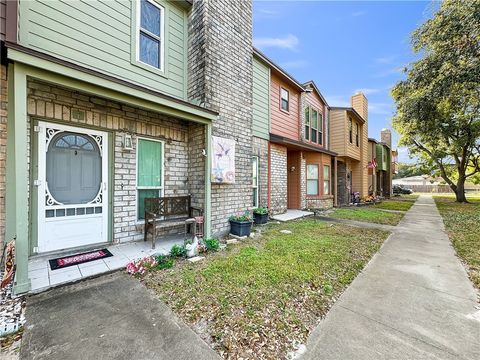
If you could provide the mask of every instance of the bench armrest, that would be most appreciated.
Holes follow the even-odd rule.
[[[196,207],[190,207],[190,217],[194,216],[194,212],[198,213],[197,214],[197,216],[202,216],[203,214],[203,209]]]

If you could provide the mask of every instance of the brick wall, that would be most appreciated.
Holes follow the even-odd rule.
[[[0,247],[3,248],[3,243],[5,239],[5,183],[6,161],[6,149],[7,127],[7,106],[8,102],[7,93],[7,67],[1,63],[0,68]]]
[[[189,21],[189,75],[188,96],[190,100],[197,101],[207,108],[219,112],[219,118],[213,122],[213,135],[236,140],[236,180],[235,184],[212,184],[212,233],[218,235],[228,232],[229,227],[228,218],[231,214],[248,209],[251,204],[252,190],[251,186],[252,120],[252,1],[211,0],[207,1],[196,0],[193,4]]]
[[[258,156],[259,160],[259,173],[258,177],[259,195],[259,206],[263,207],[267,207],[268,197],[268,140],[263,139],[261,138],[253,137],[252,148],[252,156]]]
[[[271,144],[270,157],[271,188],[271,208],[273,213],[276,214],[285,212],[287,208],[287,148],[283,146],[275,144]]]
[[[121,242],[142,239],[142,225],[136,221],[136,145],[138,136],[164,140],[164,196],[186,195],[191,193],[195,204],[203,204],[203,183],[201,179],[191,178],[190,163],[194,164],[193,169],[203,172],[200,158],[203,146],[203,126],[189,125],[184,121],[97,97],[93,97],[79,92],[36,81],[28,81],[28,113],[30,121],[37,120],[51,120],[71,125],[86,126],[111,132],[114,140],[114,167],[113,194],[114,242]],[[132,135],[134,147],[133,151],[123,151],[123,141],[125,132]],[[199,148],[192,147],[187,140],[194,139]]]

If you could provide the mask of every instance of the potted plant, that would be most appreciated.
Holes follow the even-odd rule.
[[[253,210],[254,223],[258,225],[262,224],[266,224],[268,221],[269,216],[268,213],[268,208],[264,207],[258,207]]]
[[[250,234],[252,223],[252,218],[250,213],[248,211],[244,212],[246,213],[233,215],[229,217],[229,220],[231,228],[231,234],[238,236],[249,236]]]

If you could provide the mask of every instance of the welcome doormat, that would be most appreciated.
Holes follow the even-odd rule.
[[[54,270],[92,261],[113,256],[107,249],[98,250],[79,254],[78,254],[49,260],[51,270]]]

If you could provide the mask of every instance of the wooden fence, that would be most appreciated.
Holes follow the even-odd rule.
[[[426,193],[453,193],[449,185],[401,185],[403,186],[411,189],[415,192]],[[480,192],[480,185],[467,185],[465,190],[467,193],[470,192]]]

